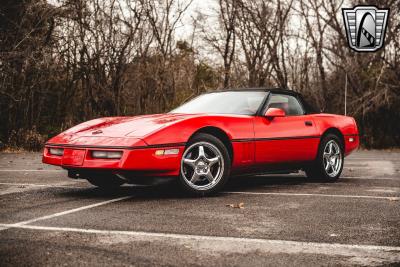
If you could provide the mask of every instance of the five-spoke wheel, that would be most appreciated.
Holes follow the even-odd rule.
[[[341,171],[342,165],[342,154],[340,148],[338,144],[335,140],[331,140],[327,143],[326,143],[323,155],[324,166],[326,174],[330,176],[330,177],[334,177]]]
[[[188,192],[197,194],[198,195],[206,195],[217,191],[226,181],[228,177],[230,168],[230,159],[229,154],[224,144],[217,138],[208,134],[198,134],[191,139],[183,154],[181,162],[181,170],[180,180],[182,185]]]
[[[344,156],[342,140],[338,136],[334,134],[327,134],[322,138],[319,146],[318,153],[317,157],[313,164],[305,167],[304,169],[308,177],[314,179],[329,181],[334,181],[338,179],[343,169],[343,160]]]

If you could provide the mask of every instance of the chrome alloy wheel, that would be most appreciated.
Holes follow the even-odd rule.
[[[330,140],[330,141],[326,143],[323,153],[323,162],[325,171],[327,175],[331,177],[335,177],[341,170],[342,166],[342,162],[343,160],[341,151],[340,147],[336,141],[334,140]]]
[[[182,156],[181,165],[181,173],[186,183],[192,188],[198,190],[207,190],[214,187],[222,178],[224,170],[224,162],[222,153],[217,147],[210,143],[206,142],[197,142],[188,147]]]

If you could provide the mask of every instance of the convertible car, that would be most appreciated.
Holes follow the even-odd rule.
[[[124,183],[140,183],[155,179],[176,177],[178,182],[186,192],[197,195],[207,195],[219,191],[231,176],[262,173],[288,173],[304,170],[308,177],[327,181],[336,181],[342,173],[344,158],[357,148],[359,144],[358,130],[355,121],[352,117],[314,112],[298,93],[290,90],[276,89],[236,89],[210,92],[200,95],[168,113],[127,117],[109,117],[96,119],[77,125],[54,137],[46,143],[43,154],[43,162],[60,166],[68,171],[68,177],[86,179],[96,186],[109,188],[119,186]]]

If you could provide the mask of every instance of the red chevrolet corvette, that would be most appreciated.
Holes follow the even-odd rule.
[[[157,178],[177,177],[182,188],[192,194],[205,195],[219,191],[232,175],[275,172],[288,173],[303,169],[310,178],[332,181],[338,179],[342,171],[344,158],[359,146],[359,138],[356,123],[353,118],[339,115],[314,113],[298,93],[289,90],[275,89],[244,89],[217,91],[201,95],[166,114],[159,114],[128,117],[112,117],[96,119],[80,124],[54,137],[46,143],[43,155],[43,162],[63,167],[71,178],[82,178],[99,187],[114,187],[126,183],[136,183]]]

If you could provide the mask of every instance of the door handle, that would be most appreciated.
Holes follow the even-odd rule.
[[[310,121],[306,121],[304,122],[306,126],[312,126],[312,122]]]

